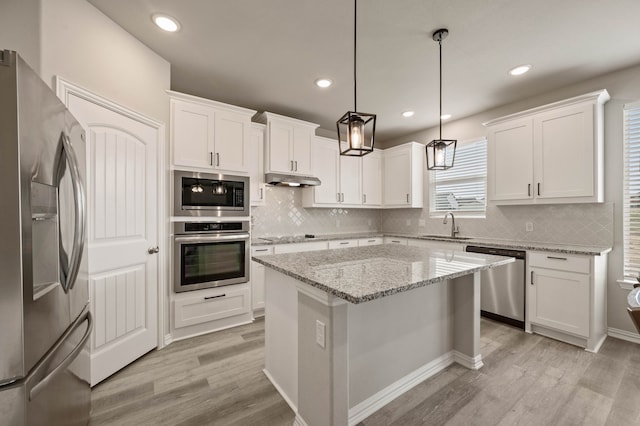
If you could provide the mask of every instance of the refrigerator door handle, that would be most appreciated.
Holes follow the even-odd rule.
[[[69,137],[64,133],[62,133],[63,151],[66,157],[68,164],[73,188],[75,211],[74,237],[72,250],[70,258],[68,271],[65,281],[62,286],[66,293],[73,288],[78,274],[85,242],[86,221],[85,202],[85,193],[83,183],[81,179],[78,162]]]
[[[42,379],[32,386],[29,392],[29,400],[35,399],[38,395],[57,375],[65,370],[74,361],[85,345],[91,333],[93,326],[93,319],[88,306],[86,306],[84,312],[79,316],[58,341],[47,353],[34,369],[27,379],[27,382],[38,374],[40,369],[48,367],[51,360],[69,337],[86,319],[88,321],[86,330],[79,342],[69,354],[49,373]]]

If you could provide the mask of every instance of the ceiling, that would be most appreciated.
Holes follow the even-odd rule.
[[[377,114],[377,139],[383,141],[436,125],[438,121],[438,45],[430,36],[437,28],[449,28],[450,35],[443,43],[443,113],[453,114],[453,120],[598,75],[640,63],[640,1],[636,0],[360,0],[358,4],[358,111]],[[261,111],[269,111],[317,123],[324,129],[333,130],[337,119],[353,107],[353,2],[338,0],[87,0],[119,25],[171,63],[171,89]],[[155,26],[150,19],[152,13],[166,13],[180,21],[181,31],[167,34]],[[531,72],[519,77],[509,76],[508,70],[519,64],[533,64]],[[319,89],[313,82],[320,77],[330,78],[335,82],[329,89]],[[414,117],[403,118],[401,112],[414,109]]]

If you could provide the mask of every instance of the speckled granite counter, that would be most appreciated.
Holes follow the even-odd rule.
[[[605,254],[611,251],[611,247],[590,246],[537,242],[468,237],[455,239],[451,239],[445,236],[428,236],[412,234],[390,233],[361,233],[359,234],[337,234],[317,235],[312,238],[309,238],[302,235],[296,236],[265,237],[263,238],[257,237],[253,238],[251,242],[253,246],[284,244],[318,241],[328,241],[346,239],[353,239],[383,237],[398,237],[425,240],[450,242],[459,244],[484,246],[524,250],[544,251],[568,254],[587,255],[596,256]]]
[[[379,245],[375,246],[361,247],[253,257],[255,261],[282,273],[354,304],[360,303],[480,271],[513,262],[512,258],[454,251],[433,250],[415,247],[391,245]]]

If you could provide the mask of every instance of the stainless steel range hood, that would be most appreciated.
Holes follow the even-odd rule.
[[[292,175],[277,173],[265,173],[265,182],[271,185],[278,185],[296,187],[316,186],[321,184],[321,182],[318,178],[311,176],[306,176]]]

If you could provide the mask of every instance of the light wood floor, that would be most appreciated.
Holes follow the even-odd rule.
[[[640,346],[609,337],[599,354],[592,354],[573,346],[535,335],[529,335],[506,325],[483,319],[481,324],[482,350],[485,366],[477,372],[453,365],[390,403],[364,421],[359,425],[603,425],[620,426],[640,424]],[[263,374],[264,322],[258,321],[253,324],[174,343],[162,350],[152,352],[93,388],[91,425],[293,425],[294,414]]]

